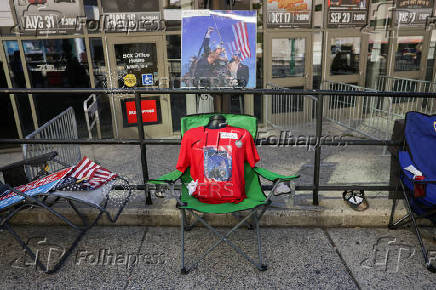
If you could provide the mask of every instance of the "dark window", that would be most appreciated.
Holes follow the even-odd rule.
[[[166,39],[167,39],[167,50],[169,70],[170,77],[169,82],[169,86],[172,88],[180,88],[180,83],[181,69],[180,65],[181,57],[181,39],[180,35],[168,35]],[[171,109],[172,119],[173,131],[180,131],[181,126],[180,122],[181,118],[186,115],[186,98],[184,94],[170,94],[171,102]]]
[[[27,63],[27,67],[32,88],[90,88],[87,57],[84,40],[80,38],[72,38],[70,39],[58,39],[28,40],[22,41]],[[40,126],[59,114],[70,106],[74,109],[80,136],[88,136],[83,110],[83,102],[88,96],[88,94],[39,94],[35,94],[34,99],[38,117],[38,121]]]
[[[26,88],[25,78],[19,50],[18,42],[14,40],[15,41],[4,41],[4,46],[5,52],[9,67],[10,77],[12,84],[13,88]],[[30,104],[28,95],[23,94],[16,94],[14,97],[16,103],[21,124],[21,129],[24,136],[30,134],[34,129]]]
[[[0,113],[2,117],[0,120],[0,138],[18,138],[18,134],[16,125],[14,119],[14,113],[12,107],[10,98],[8,94],[0,94]],[[6,79],[6,75],[3,69],[3,63],[4,62],[0,61],[0,88],[7,88],[8,86]],[[15,147],[18,145],[12,145],[14,146],[2,144],[1,143],[0,148],[9,147]]]

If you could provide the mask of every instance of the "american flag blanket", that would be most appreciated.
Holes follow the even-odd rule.
[[[110,171],[102,167],[85,156],[75,167],[71,168],[71,170],[65,178],[57,185],[56,190],[74,191],[85,190],[92,190],[96,189],[117,177],[117,174],[113,173]]]

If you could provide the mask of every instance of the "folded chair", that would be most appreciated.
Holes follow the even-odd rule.
[[[261,239],[259,229],[259,221],[271,204],[271,197],[275,194],[280,182],[290,181],[299,177],[298,175],[288,176],[277,174],[263,168],[251,168],[249,164],[245,162],[244,167],[245,193],[246,197],[241,203],[228,203],[214,204],[202,203],[196,198],[188,194],[187,186],[192,180],[190,173],[189,168],[183,173],[177,170],[164,175],[159,178],[150,180],[150,184],[165,184],[170,187],[172,196],[177,198],[177,207],[180,211],[181,217],[181,273],[186,274],[191,270],[197,267],[199,263],[203,259],[223,241],[259,270],[263,271],[267,270],[267,265],[263,264],[262,256]],[[195,261],[188,265],[185,264],[185,255],[184,242],[185,232],[190,230],[199,222],[221,239],[212,245]],[[257,239],[258,261],[247,255],[243,250],[227,238],[244,224],[248,225],[250,229],[255,228]],[[199,213],[227,214],[231,213],[237,218],[236,212],[246,211],[247,215],[240,220],[228,233],[222,234],[212,227],[207,222]],[[257,131],[257,120],[254,116],[243,115],[223,114],[226,118],[227,124],[233,127],[243,128],[249,131],[255,141]],[[189,129],[207,125],[212,114],[201,114],[188,116],[181,118],[181,136]],[[269,195],[265,194],[261,185],[259,176],[273,182],[273,185]],[[181,180],[181,194],[177,196],[174,191],[176,180]],[[186,212],[189,212],[195,219],[190,225],[187,222]]]
[[[132,195],[127,180],[121,177],[115,177],[128,186],[122,187],[128,190],[127,194],[120,203],[117,213],[113,216],[108,212],[107,207],[110,200],[110,192],[116,180],[111,181],[94,190],[86,191],[63,191],[57,190],[49,192],[35,192],[29,191],[23,192],[16,189],[16,186],[29,183],[27,182],[24,166],[30,166],[41,170],[36,179],[51,176],[48,171],[48,161],[62,163],[55,159],[57,152],[51,152],[14,163],[1,168],[0,170],[3,174],[3,178],[6,184],[0,183],[0,230],[6,230],[13,236],[35,263],[37,267],[48,274],[54,273],[59,270],[71,254],[87,231],[96,224],[104,213],[111,222],[115,223]],[[35,253],[13,228],[9,222],[15,215],[23,210],[35,207],[42,208],[61,220],[73,230],[78,233],[71,245],[62,255],[57,263],[50,270],[48,265],[43,264]],[[70,219],[63,215],[52,206],[62,201],[66,202],[73,210],[81,222],[79,224],[75,223]],[[78,204],[87,206],[98,210],[99,212],[96,218],[92,221],[88,221],[87,217],[79,211]]]
[[[394,198],[389,224],[389,229],[396,229],[407,224],[412,224],[419,242],[427,269],[436,273],[436,268],[431,262],[424,244],[419,227],[416,220],[424,218],[429,220],[435,227],[436,223],[436,115],[429,116],[418,112],[407,112],[405,119],[405,126],[404,133],[405,139],[404,150],[398,152],[398,160],[401,168],[400,179],[401,190],[405,203],[407,214],[394,222],[394,215],[398,199]]]

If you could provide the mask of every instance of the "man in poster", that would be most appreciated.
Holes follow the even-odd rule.
[[[225,52],[225,48],[220,44],[215,44],[211,50],[210,45],[210,35],[213,30],[214,32],[214,27],[209,27],[205,35],[200,52],[202,48],[204,51],[203,55],[198,59],[193,59],[191,66],[194,78],[194,84],[205,87],[214,86],[214,80],[219,80],[218,76],[222,73],[224,74],[224,77],[228,77],[225,67],[227,63],[227,58],[224,56]]]
[[[248,83],[249,77],[249,70],[248,66],[244,65],[240,60],[241,53],[239,51],[235,51],[233,55],[231,60],[228,65],[228,68],[230,72],[232,81],[234,86],[242,87],[246,87]]]

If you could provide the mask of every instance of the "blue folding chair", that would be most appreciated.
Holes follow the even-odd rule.
[[[436,224],[436,115],[429,116],[418,112],[407,112],[405,119],[405,126],[404,133],[405,139],[404,150],[398,152],[398,160],[401,168],[400,179],[401,190],[403,194],[407,210],[407,214],[394,222],[394,216],[396,205],[399,199],[394,199],[389,223],[389,229],[395,229],[407,224],[412,223],[419,241],[427,269],[436,273],[436,268],[431,262],[428,257],[427,251],[423,242],[420,230],[415,219],[421,218],[425,218],[431,221],[434,227]]]

